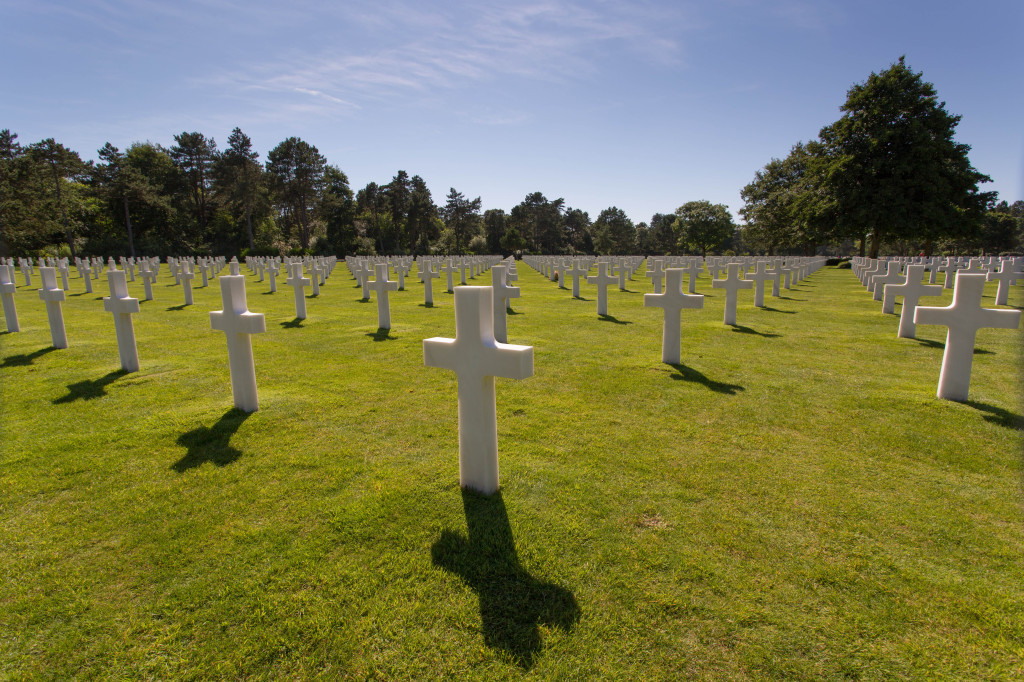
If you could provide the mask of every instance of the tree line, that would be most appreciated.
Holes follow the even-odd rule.
[[[967,147],[952,138],[960,117],[948,114],[931,86],[901,60],[850,89],[841,119],[821,130],[816,140],[796,144],[785,159],[772,159],[742,191],[744,224],[736,225],[726,205],[696,200],[635,225],[621,208],[609,207],[592,220],[588,213],[534,191],[513,208],[481,211],[481,201],[451,188],[442,205],[435,202],[423,178],[400,169],[385,185],[372,182],[354,192],[345,173],[305,140],[292,136],[274,147],[262,162],[245,132],[235,127],[223,149],[201,132],[181,132],[170,147],[139,141],[122,150],[107,142],[90,162],[52,138],[22,146],[15,132],[0,130],[0,254],[32,255],[57,251],[68,255],[275,254],[317,253],[338,255],[504,253],[624,254],[813,253],[826,245],[836,252],[945,253],[999,253],[1024,248],[1024,201],[1009,205],[977,187],[989,179],[970,166]]]

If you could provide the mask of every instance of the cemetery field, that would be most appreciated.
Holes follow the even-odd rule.
[[[434,279],[435,307],[423,306],[423,287],[414,276],[391,299],[392,330],[378,331],[375,298],[367,302],[340,262],[301,322],[295,319],[292,291],[247,276],[249,310],[266,314],[267,333],[252,337],[261,409],[249,415],[233,409],[224,333],[211,331],[209,312],[221,309],[219,285],[196,289],[189,307],[165,267],[134,321],[141,372],[121,373],[111,314],[103,312],[104,276],[89,295],[75,276],[64,308],[69,349],[53,350],[39,289],[16,277],[21,332],[0,335],[0,678],[504,679],[859,678],[1007,679],[1024,677],[1024,394],[1024,330],[979,330],[968,403],[935,399],[946,328],[919,325],[916,339],[897,339],[898,315],[884,315],[850,270],[825,267],[756,310],[751,291],[740,293],[737,328],[722,324],[724,294],[704,272],[696,284],[705,308],[682,311],[682,364],[661,364],[661,309],[641,307],[651,284],[639,271],[625,292],[608,289],[609,318],[597,318],[595,287],[583,284],[581,300],[519,263],[521,294],[508,318],[508,342],[534,346],[534,376],[522,381],[496,380],[501,492],[489,498],[459,491],[455,374],[423,365],[423,338],[455,335],[453,297]],[[1009,305],[1024,308],[1024,285],[1011,288]],[[949,305],[951,291],[920,304]],[[995,284],[990,284],[983,305],[994,307]],[[141,280],[128,289],[142,299]]]

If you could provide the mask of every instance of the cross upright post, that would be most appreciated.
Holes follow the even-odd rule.
[[[662,290],[662,280],[665,274],[663,263],[660,259],[653,259],[653,263],[650,265],[650,269],[646,272],[646,277],[652,279],[653,291],[654,294],[661,294]]]
[[[446,277],[446,290],[449,294],[453,292],[453,274],[457,271],[457,267],[454,266],[451,259],[447,259],[444,265],[438,269],[439,271],[445,273]]]
[[[739,290],[752,289],[754,285],[753,281],[743,279],[740,275],[740,263],[729,263],[727,271],[727,277],[723,279],[715,279],[712,283],[712,288],[722,288],[726,290],[724,325],[736,325],[736,315]]]
[[[644,295],[644,307],[661,307],[664,311],[664,317],[662,347],[662,362],[668,364],[676,364],[680,363],[681,347],[681,309],[701,309],[703,305],[703,295],[691,295],[682,292],[682,277],[685,271],[675,268],[670,268],[665,271],[666,276],[665,289],[664,293],[658,294],[649,293]]]
[[[920,264],[907,265],[906,282],[903,284],[886,284],[884,290],[883,313],[894,311],[895,299],[898,295],[903,297],[898,334],[898,338],[914,338],[916,334],[916,326],[914,322],[915,311],[920,297],[925,296],[940,296],[943,290],[941,285],[928,285],[922,284],[924,265]]]
[[[440,278],[439,273],[432,268],[429,262],[424,261],[419,269],[419,277],[422,281],[424,285],[425,306],[433,306],[432,278]]]
[[[1009,288],[1020,275],[1014,271],[1011,261],[1003,260],[998,271],[987,273],[987,281],[999,281],[995,301],[995,305],[1007,305]]]
[[[520,297],[520,287],[511,287],[506,284],[506,265],[496,265],[491,268],[493,299],[492,303],[494,336],[496,341],[507,344],[507,310],[510,299],[514,297]]]
[[[778,275],[768,272],[766,268],[767,262],[760,260],[756,262],[755,271],[751,276],[751,281],[755,282],[755,288],[754,305],[757,307],[765,307],[764,298],[765,282],[773,279],[777,279]]]
[[[495,377],[523,379],[533,375],[533,347],[498,343],[493,336],[492,287],[460,287],[455,289],[456,339],[436,337],[423,340],[424,362],[426,366],[456,371],[458,382],[459,465],[461,487],[473,489],[488,495],[498,490],[499,482],[496,412]]]
[[[616,279],[608,273],[608,263],[601,261],[598,265],[598,274],[594,276],[587,276],[587,283],[594,284],[598,287],[597,304],[597,314],[607,316],[607,289],[609,285],[614,283]]]
[[[0,300],[4,311],[6,326],[8,332],[19,332],[20,328],[14,297],[16,286],[11,266],[5,264],[0,261]]]
[[[60,349],[68,348],[68,344],[63,317],[61,303],[66,299],[65,292],[57,286],[55,268],[42,266],[39,270],[42,282],[42,287],[39,291],[40,300],[45,301],[51,334],[52,347]]]
[[[871,286],[873,290],[873,299],[876,301],[883,301],[885,284],[899,284],[905,281],[901,273],[902,265],[896,261],[889,261],[885,275],[875,275],[871,280]]]
[[[111,270],[107,274],[110,296],[103,299],[104,309],[113,314],[120,361],[122,369],[128,372],[134,372],[140,369],[132,318],[131,315],[140,311],[140,305],[137,298],[133,298],[128,295],[126,275],[125,271]]]
[[[210,316],[212,329],[225,332],[227,337],[229,368],[234,404],[235,408],[248,412],[257,411],[259,405],[251,340],[250,335],[266,331],[264,314],[248,312],[247,305],[244,275],[228,275],[220,278],[223,310],[210,312]]]
[[[286,285],[293,287],[296,316],[299,319],[306,319],[307,315],[304,288],[310,285],[310,279],[303,276],[303,266],[301,262],[299,263],[291,263],[289,266],[289,275],[286,279]]]
[[[589,271],[589,268],[582,268],[580,262],[573,260],[572,267],[566,274],[572,278],[572,289],[574,298],[580,298],[580,278],[586,276]]]
[[[179,279],[182,285],[184,294],[184,305],[193,305],[193,299],[192,282],[194,278],[194,271],[192,265],[186,260],[180,264]]]
[[[945,307],[917,307],[914,318],[915,324],[934,324],[948,327],[937,393],[938,398],[959,401],[967,401],[977,330],[981,328],[996,328],[1015,329],[1020,325],[1021,310],[1009,310],[987,309],[980,307],[986,279],[986,273],[971,274],[956,272],[952,305]]]
[[[376,293],[377,297],[378,325],[378,329],[391,329],[390,314],[389,291],[395,291],[398,287],[397,282],[389,281],[389,266],[385,263],[379,263],[375,265],[375,280],[369,284],[370,288]]]

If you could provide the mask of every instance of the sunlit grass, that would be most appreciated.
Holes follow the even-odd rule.
[[[327,678],[433,679],[560,678],[678,679],[687,676],[780,678],[891,677],[1007,678],[1024,675],[1024,531],[1021,502],[1023,332],[981,330],[968,404],[935,399],[945,329],[920,326],[917,340],[897,339],[898,317],[884,314],[849,270],[823,269],[759,311],[741,294],[737,328],[722,325],[723,294],[703,275],[704,310],[683,312],[682,365],[660,364],[660,310],[641,306],[650,281],[638,275],[627,291],[609,290],[609,319],[597,318],[595,288],[584,285],[580,301],[520,263],[521,295],[508,322],[509,342],[535,346],[535,376],[524,381],[497,380],[502,493],[490,499],[459,492],[455,376],[422,366],[422,339],[455,334],[452,299],[435,280],[435,307],[427,308],[417,279],[392,296],[392,331],[377,331],[376,311],[341,265],[308,308],[308,320],[296,322],[290,288],[268,295],[269,286],[248,275],[249,309],[266,314],[267,333],[253,338],[261,409],[251,416],[232,410],[224,334],[211,331],[208,311],[220,309],[219,287],[197,288],[189,308],[165,269],[135,322],[141,372],[120,373],[112,317],[102,310],[103,279],[88,296],[75,278],[64,310],[70,349],[51,350],[45,311],[34,290],[18,286],[22,333],[0,335],[0,677]],[[1009,304],[1024,307],[1024,286],[1016,286]]]

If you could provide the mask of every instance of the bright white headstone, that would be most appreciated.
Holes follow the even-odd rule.
[[[127,287],[126,272],[116,270],[108,270],[107,277],[110,290],[110,296],[103,299],[104,309],[113,314],[120,361],[122,369],[129,372],[138,371],[140,367],[131,314],[140,312],[140,305],[138,299],[129,297]]]
[[[916,324],[930,324],[947,326],[948,330],[937,392],[938,398],[960,401],[967,401],[977,329],[982,328],[996,328],[1015,329],[1020,325],[1021,310],[983,309],[981,304],[986,278],[985,273],[973,274],[957,272],[954,285],[953,302],[949,307],[917,307],[914,320]]]
[[[52,347],[60,349],[67,348],[68,344],[62,312],[61,302],[65,300],[65,292],[57,285],[55,268],[42,266],[39,270],[43,288],[39,290],[40,299],[46,302],[47,313],[51,334]]]
[[[458,380],[459,452],[460,486],[491,495],[498,489],[499,480],[496,415],[495,377],[523,379],[533,375],[533,347],[505,344],[494,340],[492,321],[492,287],[460,287],[455,288],[456,339],[432,337],[423,341],[425,366],[455,370]]]
[[[210,312],[211,325],[214,330],[225,331],[227,339],[230,376],[235,407],[246,412],[254,412],[259,408],[253,355],[250,334],[266,332],[264,314],[248,312],[245,287],[245,277],[241,275],[228,275],[220,278],[223,310]]]
[[[682,280],[684,272],[682,269],[671,268],[665,271],[666,279],[664,292],[660,294],[649,293],[644,295],[644,307],[660,307],[664,309],[664,316],[662,350],[662,362],[669,364],[679,364],[681,354],[681,309],[699,309],[703,307],[703,295],[691,295],[682,292]]]

